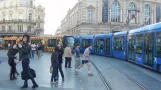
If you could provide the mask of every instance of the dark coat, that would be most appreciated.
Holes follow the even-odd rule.
[[[52,64],[57,64],[58,66],[59,62],[58,57],[58,53],[57,52],[53,52],[51,58],[51,64],[54,65]]]
[[[18,48],[20,54],[18,55],[20,55],[19,58],[21,60],[25,60],[30,58],[30,49],[31,49],[29,44],[27,43],[23,43],[22,46],[22,48]]]
[[[58,55],[59,64],[62,63],[63,63],[63,59],[64,49],[63,47],[59,48],[59,46],[57,46],[54,48],[58,50],[58,53],[59,57]]]
[[[18,53],[18,49],[16,49],[10,48],[8,51],[7,55],[8,57],[8,63],[10,66],[15,65],[14,60],[15,58],[16,60],[16,56],[14,56]]]

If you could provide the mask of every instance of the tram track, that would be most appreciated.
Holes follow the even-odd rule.
[[[90,61],[91,63],[94,67],[98,73],[101,79],[105,86],[107,90],[112,90],[111,86],[110,86],[105,78],[101,72],[98,68],[94,63],[95,62]]]
[[[117,67],[111,64],[110,63],[111,66],[121,73],[130,80],[137,85],[142,89],[144,90],[148,90],[148,89],[136,80],[123,71]]]
[[[120,69],[116,66],[112,64],[108,63],[111,67],[112,65],[112,69],[113,68],[119,72],[127,78],[138,86],[143,90],[150,90],[144,86],[136,80],[130,76],[122,70]],[[92,65],[94,66],[98,73],[100,77],[105,85],[107,89],[108,90],[112,90],[112,89],[103,75],[96,65],[95,66],[94,62],[91,61]]]

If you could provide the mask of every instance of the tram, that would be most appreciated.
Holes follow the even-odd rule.
[[[74,41],[75,43],[74,38],[73,36],[54,36],[52,37],[32,37],[30,38],[30,42],[33,43],[37,44],[41,42],[42,42],[42,43],[44,47],[44,51],[51,52],[53,52],[54,49],[57,45],[59,41],[63,43],[63,47],[65,48],[69,43],[72,48],[74,47]],[[7,46],[9,42],[11,45],[16,44],[16,40],[19,39],[21,40],[19,41],[22,41],[22,37],[5,37],[7,38],[3,38],[3,41]]]
[[[161,72],[161,22],[155,24],[149,25],[139,28],[127,31],[112,33],[114,34],[101,34],[97,35],[79,36],[82,38],[79,38],[81,43],[81,52],[83,53],[87,44],[91,44],[93,47],[92,53],[98,55],[105,56],[109,56],[111,57],[120,59],[125,61],[129,61],[142,66],[150,68],[156,71]]]
[[[82,54],[85,50],[88,44],[92,45],[93,47],[93,39],[94,35],[85,35],[87,36],[82,36],[80,37],[80,41],[81,45],[80,43],[81,47],[80,51]],[[91,53],[92,55],[94,53],[92,48]]]
[[[112,56],[112,46],[113,42],[112,44],[112,38],[113,34],[112,33],[110,34],[103,34],[95,35],[94,38],[94,44],[93,45],[94,49],[94,53],[99,55],[106,56]]]

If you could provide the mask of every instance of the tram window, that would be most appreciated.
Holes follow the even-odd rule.
[[[87,48],[86,47],[88,44],[92,45],[92,40],[90,39],[83,39],[81,44],[83,45],[81,45],[83,48]]]
[[[153,38],[154,40],[154,34],[152,33],[148,33],[150,34],[145,34],[145,41],[144,39],[145,45],[144,44],[145,48],[144,46],[145,50],[151,50],[152,52],[153,48],[153,42],[154,44],[153,40],[154,42]]]
[[[114,50],[124,51],[124,36],[120,37],[115,37],[114,40]]]
[[[136,35],[136,53],[138,54],[142,54],[143,44],[143,35]]]
[[[98,40],[97,38],[94,42],[95,47],[97,47],[99,43],[98,44]]]
[[[103,49],[104,47],[104,39],[99,39],[100,49]]]
[[[161,57],[161,33],[157,33],[156,40],[156,55],[157,57]]]
[[[134,49],[134,36],[129,36],[129,47],[130,49]]]
[[[55,47],[56,45],[56,40],[54,39],[49,39],[48,42],[48,47]]]
[[[79,45],[79,40],[76,39],[74,43],[75,48],[78,43]]]

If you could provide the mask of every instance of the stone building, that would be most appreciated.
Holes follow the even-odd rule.
[[[161,0],[78,0],[78,3],[71,9],[67,12],[67,14],[63,20],[62,19],[61,26],[62,34],[67,35],[87,35],[94,34],[107,33],[121,31],[128,30],[146,25],[152,24],[160,21],[161,15]]]
[[[16,36],[20,36],[26,33],[30,34],[32,36],[39,36],[44,34],[44,26],[45,8],[43,8],[40,4],[39,6],[35,6],[35,0],[0,0],[0,32],[0,36],[3,37]]]

